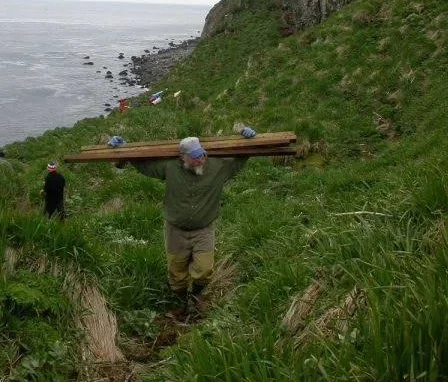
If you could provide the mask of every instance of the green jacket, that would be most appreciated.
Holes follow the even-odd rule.
[[[177,159],[134,162],[132,163],[142,174],[166,181],[166,188],[164,202],[164,216],[169,223],[183,230],[193,230],[208,227],[218,216],[221,196],[225,183],[233,177],[246,164],[247,158],[207,158],[203,175],[197,175],[184,168],[182,161]]]

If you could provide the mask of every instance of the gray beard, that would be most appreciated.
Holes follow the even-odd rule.
[[[195,167],[189,166],[185,163],[184,164],[184,168],[194,173],[195,175],[202,176],[204,172],[204,166]]]

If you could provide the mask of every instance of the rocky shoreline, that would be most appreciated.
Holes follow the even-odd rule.
[[[171,42],[169,44],[169,48],[157,50],[157,53],[151,54],[146,54],[139,57],[133,55],[131,58],[133,66],[130,70],[133,75],[134,75],[138,85],[145,87],[149,89],[167,75],[172,67],[180,61],[191,55],[199,42],[200,38],[186,40],[178,44]]]
[[[159,48],[155,46],[151,50],[145,49],[146,54],[139,56],[132,56],[130,62],[123,64],[123,69],[118,73],[114,73],[107,67],[102,68],[105,72],[105,79],[112,83],[118,79],[117,85],[113,88],[115,91],[111,99],[102,104],[107,108],[103,110],[107,113],[111,112],[116,107],[115,102],[123,99],[134,98],[136,94],[126,97],[127,89],[125,88],[138,86],[143,89],[152,90],[153,86],[163,79],[169,72],[172,67],[192,54],[199,42],[201,38],[197,37],[183,41],[177,44],[172,41],[169,43],[167,48]],[[83,65],[94,65],[94,61],[89,61],[91,56],[85,56]],[[125,58],[123,53],[119,53],[117,58],[121,60]],[[101,69],[96,72],[101,73]],[[121,96],[117,95],[122,92]]]

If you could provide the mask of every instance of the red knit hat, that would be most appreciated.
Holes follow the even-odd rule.
[[[47,169],[49,172],[53,172],[57,170],[57,166],[56,163],[52,162],[49,162],[47,165]]]

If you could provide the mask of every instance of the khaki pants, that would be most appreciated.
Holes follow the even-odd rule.
[[[195,284],[204,286],[208,284],[211,278],[214,262],[215,232],[215,225],[213,222],[209,227],[191,231],[184,231],[165,221],[165,246],[168,265],[168,278],[170,286],[173,291],[180,291],[188,288],[190,281]]]

